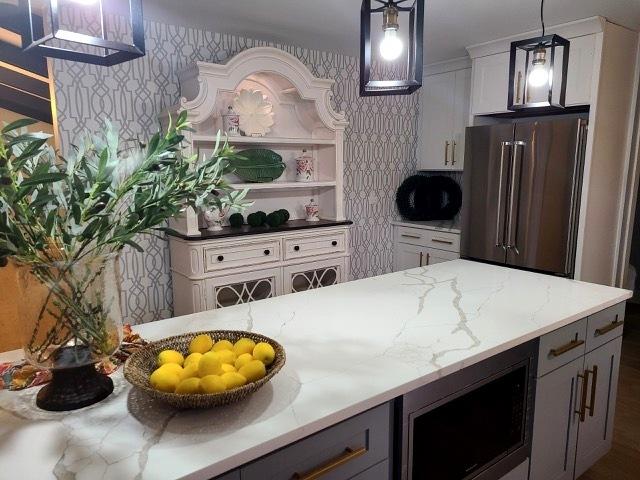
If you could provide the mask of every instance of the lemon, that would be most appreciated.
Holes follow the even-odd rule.
[[[234,345],[233,350],[237,357],[245,353],[252,353],[255,346],[255,342],[249,338],[243,337],[237,341]]]
[[[180,381],[178,374],[166,369],[158,368],[151,375],[149,379],[150,385],[155,389],[164,392],[174,392],[176,388]]]
[[[217,352],[223,350],[227,350],[232,351],[233,349],[233,344],[228,340],[219,340],[213,345],[212,350],[213,351]]]
[[[213,343],[211,338],[208,334],[202,334],[193,338],[190,343],[189,348],[189,353],[199,353],[203,354],[211,350]]]
[[[173,363],[177,364],[181,366],[184,361],[184,357],[180,352],[173,350],[162,350],[158,355],[158,365],[161,366],[167,363]]]
[[[216,375],[207,375],[200,380],[200,388],[203,393],[219,393],[225,391],[226,387],[224,380],[220,376]]]
[[[272,346],[268,343],[264,342],[259,342],[254,348],[253,353],[253,357],[257,360],[259,360],[267,366],[274,362],[275,356],[275,352]]]
[[[241,386],[246,384],[247,380],[244,376],[237,372],[227,372],[220,376],[223,381],[225,385],[227,390],[233,389]]]
[[[182,373],[183,369],[179,364],[175,363],[164,363],[160,368],[165,370],[170,371],[179,375]]]
[[[234,364],[237,357],[234,352],[233,352],[229,350],[222,350],[217,352],[216,352],[220,359],[221,363]]]
[[[193,352],[195,353],[192,353],[186,357],[183,366],[185,368],[189,365],[193,363],[197,366],[202,356],[202,354],[197,352]]]
[[[176,388],[175,393],[182,394],[191,394],[200,393],[200,379],[191,377],[181,381]]]
[[[199,373],[198,364],[192,362],[192,363],[188,365],[179,373],[179,377],[181,381],[186,379],[195,377],[199,377]]]
[[[254,359],[252,355],[249,353],[245,353],[241,355],[236,359],[235,364],[236,369],[239,369],[246,364]]]
[[[247,381],[252,382],[256,381],[262,378],[266,375],[266,370],[265,366],[263,362],[259,360],[252,360],[245,365],[239,369],[238,373],[247,379]]]
[[[237,371],[235,367],[233,365],[225,363],[224,362],[221,366],[221,369],[222,373],[232,372],[236,372]]]
[[[201,378],[208,375],[218,375],[221,371],[221,365],[222,363],[217,352],[208,352],[203,355],[198,364],[199,375]]]

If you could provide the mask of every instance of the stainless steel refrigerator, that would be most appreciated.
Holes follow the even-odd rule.
[[[574,273],[576,240],[580,203],[582,176],[587,124],[586,119],[564,118],[485,126],[469,127],[466,132],[461,239],[461,257],[571,277]]]

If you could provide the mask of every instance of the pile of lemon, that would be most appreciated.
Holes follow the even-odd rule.
[[[182,353],[175,350],[165,350],[159,353],[157,360],[158,368],[150,375],[149,382],[154,389],[164,392],[184,394],[218,393],[240,387],[249,382],[257,381],[266,375],[266,368],[275,360],[275,351],[269,343],[263,342],[256,343],[248,338],[242,338],[233,343],[225,339],[214,342],[208,334],[202,334],[195,337],[190,343],[188,356],[185,358]]]

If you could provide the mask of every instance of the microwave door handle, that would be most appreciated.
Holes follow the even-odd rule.
[[[511,178],[509,196],[509,209],[507,235],[507,249],[513,249],[518,256],[520,253],[517,246],[517,226],[519,210],[519,206],[516,201],[516,180],[518,180],[517,188],[518,198],[519,196],[520,184],[521,176],[519,171],[521,160],[518,156],[518,147],[522,147],[523,153],[526,143],[522,141],[515,141],[513,144],[514,148],[511,172]],[[514,208],[516,212],[516,217],[514,222]]]
[[[505,154],[505,148],[512,145],[512,142],[507,142],[503,141],[501,144],[501,149],[499,171],[498,197],[496,222],[495,241],[495,246],[503,249],[503,250],[507,249],[504,243],[504,228],[501,228],[502,206],[503,188],[504,178],[503,178]]]

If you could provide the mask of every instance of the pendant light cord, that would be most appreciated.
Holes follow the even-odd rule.
[[[545,32],[544,13],[544,0],[541,0],[540,15],[541,22],[542,26],[542,35],[543,37],[545,36]]]

